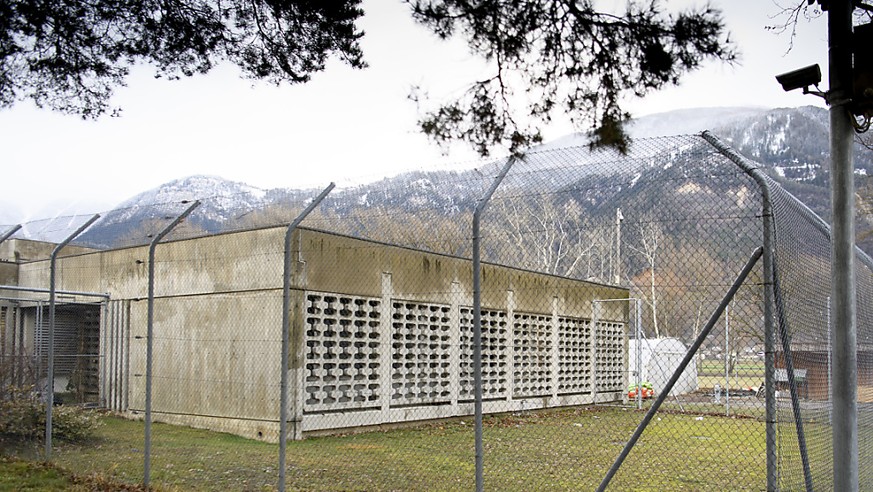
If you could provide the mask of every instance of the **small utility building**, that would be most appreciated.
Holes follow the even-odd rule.
[[[640,380],[650,382],[656,394],[660,393],[665,387],[667,383],[679,367],[688,349],[679,339],[667,337],[650,339],[629,340],[628,357],[628,368],[632,375],[630,384],[634,383],[636,373],[639,372]],[[677,380],[670,392],[671,396],[689,393],[698,390],[696,358],[693,358]]]
[[[290,317],[289,432],[295,439],[313,433],[473,414],[473,306],[471,261],[301,227],[293,235]],[[214,429],[267,440],[278,439],[283,295],[284,228],[277,227],[160,243],[157,249],[154,311],[152,408],[154,420]],[[626,289],[484,263],[482,279],[482,376],[485,413],[503,412],[621,400],[626,386],[626,304],[594,301],[629,297]],[[147,246],[103,251],[78,250],[58,260],[57,286],[67,322],[78,331],[56,330],[58,356],[82,361],[56,374],[55,391],[63,391],[87,368],[92,397],[99,405],[128,415],[144,412],[146,362],[148,251]],[[0,281],[0,285],[3,354],[18,353],[38,362],[47,334],[46,293],[49,283],[48,253],[35,260],[19,253],[34,246],[29,241],[9,240],[0,246]],[[79,337],[91,344],[64,343],[64,338]]]

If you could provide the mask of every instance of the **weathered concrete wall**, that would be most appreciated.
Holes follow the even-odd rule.
[[[275,440],[279,412],[281,324],[282,297],[279,290],[264,292],[156,298],[154,309],[153,376],[152,408],[157,420],[207,426],[215,430],[237,433],[249,437]],[[130,411],[145,411],[145,397],[147,302],[143,300],[131,304],[130,373],[135,376],[130,380]],[[198,416],[193,420],[187,421],[189,416]]]
[[[352,295],[382,297],[382,273],[391,273],[393,294],[395,298],[447,303],[458,294],[453,291],[453,284],[457,284],[472,306],[472,266],[469,260],[362,241],[358,239],[301,229],[295,237],[296,257],[306,263],[295,287],[325,292],[340,292]],[[503,307],[506,303],[506,292],[514,291],[518,310],[545,313],[551,312],[551,298],[558,298],[562,306],[564,315],[590,318],[593,314],[592,300],[627,297],[627,290],[612,286],[608,286],[492,265],[484,263],[482,275],[482,308]],[[601,319],[625,320],[627,305],[617,304],[605,306]]]
[[[18,265],[14,263],[0,261],[0,285],[18,285]]]
[[[153,410],[155,420],[206,427],[254,438],[276,440],[278,436],[280,347],[281,343],[282,271],[284,229],[275,228],[164,243],[156,247],[153,364]],[[148,247],[144,246],[59,258],[56,288],[60,290],[109,293],[113,300],[130,300],[130,315],[116,320],[109,320],[101,344],[102,350],[111,351],[118,362],[104,366],[104,376],[111,386],[104,386],[108,406],[137,413],[144,411],[145,386],[148,276]],[[48,288],[48,261],[22,264],[20,285]],[[118,339],[117,333],[125,333],[126,339]]]
[[[324,430],[472,414],[472,274],[470,261],[301,228],[293,237],[291,337],[291,431],[295,437]],[[278,227],[160,244],[156,251],[153,405],[154,420],[204,427],[272,441],[278,438],[283,252],[284,228]],[[623,391],[625,305],[607,302],[595,309],[593,300],[628,297],[624,289],[484,264],[482,282],[484,377],[487,413],[617,400]],[[129,316],[109,319],[101,346],[115,354],[104,367],[112,408],[144,411],[147,310],[147,246],[60,258],[57,289],[108,293],[114,301],[129,300]],[[44,288],[48,286],[48,261],[21,264],[19,284]],[[335,318],[309,315],[313,309],[340,307],[335,331],[325,327]],[[595,336],[609,343],[594,343]]]
[[[13,238],[0,243],[0,260],[19,263],[44,260],[50,258],[52,252],[56,246],[54,243]],[[69,245],[61,250],[59,256],[64,256],[75,255],[95,251],[95,249],[73,245]]]
[[[20,286],[18,285],[31,286],[26,283],[22,285],[19,278],[19,271],[21,263],[37,262],[42,265],[41,260],[49,259],[56,245],[52,243],[19,239],[8,239],[0,244],[0,285]],[[93,249],[75,246],[67,246],[61,251],[59,256],[72,255],[93,251]],[[0,292],[4,297],[34,297],[22,294],[18,291],[8,291]],[[44,275],[45,280],[39,288],[48,288],[48,276]]]
[[[156,297],[281,288],[284,231],[279,227],[231,234],[225,234],[159,244],[155,252],[155,293]],[[57,289],[62,290],[109,293],[115,298],[141,298],[147,296],[148,268],[148,245],[58,258]],[[21,286],[48,288],[49,279],[48,261],[43,261],[21,265],[19,282]]]
[[[458,284],[462,292],[472,295],[472,274],[469,260],[400,248],[302,228],[295,236],[295,260],[302,261],[302,273],[295,277],[294,287],[320,291],[380,297],[382,273],[391,272],[394,296],[415,301],[425,295],[429,301],[444,302],[452,295],[452,284]],[[283,228],[271,228],[160,244],[156,250],[155,297],[278,289],[282,286]],[[567,316],[592,317],[592,300],[620,297],[627,291],[619,288],[484,264],[482,278],[483,308],[504,306],[506,291],[515,291],[517,307],[521,311],[550,312],[549,304],[542,301],[544,297],[559,299]],[[64,257],[58,259],[57,289],[62,290],[107,293],[118,299],[146,298],[148,248],[144,246]],[[48,288],[49,273],[47,260],[20,265],[19,286]],[[615,305],[604,307],[603,319],[624,320],[626,307]]]
[[[147,250],[143,248],[130,248],[101,252],[93,252],[61,257],[57,261],[56,286],[57,290],[98,293],[109,293],[117,298],[132,298],[145,296],[147,289]],[[20,264],[18,286],[42,289],[49,289],[50,277],[50,260],[45,260]]]

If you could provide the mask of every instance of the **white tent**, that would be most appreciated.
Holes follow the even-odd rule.
[[[637,380],[635,372],[640,371],[640,381],[651,383],[656,395],[662,391],[686,354],[687,348],[681,341],[675,338],[657,338],[655,339],[642,339],[638,349],[637,340],[629,339],[628,367],[630,371],[629,380],[629,385],[635,384]],[[696,359],[694,357],[671,390],[670,395],[678,395],[691,392],[698,389]],[[637,362],[638,355],[640,363],[638,367]]]

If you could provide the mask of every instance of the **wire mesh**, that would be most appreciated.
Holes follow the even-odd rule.
[[[62,252],[57,273],[61,296],[54,388],[64,406],[92,404],[126,419],[104,416],[99,446],[64,441],[52,460],[81,472],[99,472],[126,483],[143,481],[148,243],[196,198],[203,203],[156,247],[152,381],[151,483],[172,488],[332,490],[469,490],[475,481],[475,300],[471,260],[473,212],[507,161],[498,159],[474,169],[421,171],[333,190],[291,236],[288,327],[283,327],[284,235],[287,227],[319,190],[273,192],[267,207],[248,191],[206,197],[183,193],[110,211]],[[484,487],[489,490],[595,490],[656,398],[666,399],[611,483],[610,489],[703,490],[761,489],[767,484],[763,267],[757,264],[670,392],[664,388],[762,238],[762,192],[752,178],[698,135],[637,140],[627,155],[578,147],[535,149],[513,164],[481,215],[481,386]],[[808,474],[818,490],[832,481],[829,385],[829,241],[826,229],[772,181],[776,234],[773,314],[778,337],[775,373],[777,416],[778,485],[788,490],[804,488]],[[28,224],[0,246],[3,287],[26,287],[28,292],[0,288],[0,321],[5,402],[12,400],[8,384],[31,389],[14,397],[40,400],[44,347],[50,242],[59,240],[89,217],[65,217]],[[866,264],[858,263],[859,419],[862,474],[869,456],[868,345],[873,281]],[[289,331],[287,415],[280,415],[283,328]],[[287,425],[285,482],[279,485],[279,421]],[[38,456],[39,435],[32,435],[27,444]]]
[[[830,231],[825,223],[810,213],[805,206],[776,185],[773,198],[777,227],[776,255],[777,263],[777,318],[781,345],[777,354],[777,404],[779,419],[780,482],[787,488],[805,488],[805,477],[809,477],[815,489],[833,488],[832,422],[835,417],[832,411],[834,397],[831,384],[833,326],[830,315],[831,252]],[[873,293],[873,279],[869,257],[857,249],[856,262],[857,315],[857,349],[858,379],[857,383],[859,463],[862,484],[869,480],[868,471],[871,457],[870,436],[872,424],[870,385],[871,302]],[[800,404],[796,406],[792,400],[791,387],[795,386]],[[805,449],[799,445],[805,441]]]
[[[514,167],[496,195],[485,219],[492,234],[485,239],[491,260],[628,289],[620,295],[577,298],[575,302],[591,306],[595,404],[624,409],[609,427],[622,430],[611,435],[591,436],[584,419],[574,416],[553,428],[539,431],[550,449],[544,454],[559,457],[552,465],[541,463],[540,478],[525,484],[530,488],[567,488],[571,482],[583,489],[594,489],[676,367],[745,262],[761,242],[760,195],[750,178],[696,136],[638,141],[628,157],[609,152],[590,153],[585,149],[563,149],[534,152]],[[763,381],[760,339],[762,331],[760,271],[756,280],[744,286],[731,308],[729,318],[719,324],[681,379],[611,485],[619,490],[641,487],[668,489],[687,487],[720,489],[749,486],[764,479],[763,440],[763,400],[743,386],[757,388]],[[506,485],[502,478],[513,465],[486,462],[486,488],[500,489]],[[524,331],[516,333],[517,353],[526,353]],[[714,447],[724,454],[718,461],[706,458]],[[588,454],[579,456],[578,441],[585,440]],[[606,310],[619,306],[621,311],[610,320]],[[515,295],[536,298],[536,288]],[[725,337],[725,325],[733,324],[734,332]],[[601,456],[597,461],[589,461],[592,452]],[[613,298],[635,299],[616,303]]]

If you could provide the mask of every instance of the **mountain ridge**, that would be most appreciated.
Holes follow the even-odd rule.
[[[828,117],[826,109],[810,106],[795,108],[708,108],[679,110],[643,117],[631,123],[629,130],[633,138],[643,144],[650,135],[693,134],[709,129],[741,154],[760,162],[769,174],[806,202],[815,212],[827,217],[829,205],[827,199]],[[131,197],[109,212],[81,238],[96,247],[113,247],[121,237],[128,237],[145,223],[176,215],[183,209],[179,204],[199,199],[204,201],[191,223],[207,233],[225,230],[239,220],[269,208],[304,204],[320,190],[277,188],[265,190],[243,183],[207,175],[194,175],[177,179]],[[410,211],[423,207],[449,214],[473,206],[470,196],[480,197],[488,183],[481,170],[410,171],[372,183],[333,192],[329,198],[333,212],[340,215],[359,207],[375,206]],[[575,146],[587,148],[587,137],[577,132],[530,149],[534,153]],[[526,177],[531,187],[558,187],[560,178],[544,170]],[[856,170],[861,174],[873,175],[873,159],[868,154],[857,154]],[[609,173],[607,167],[587,170],[592,174]]]

